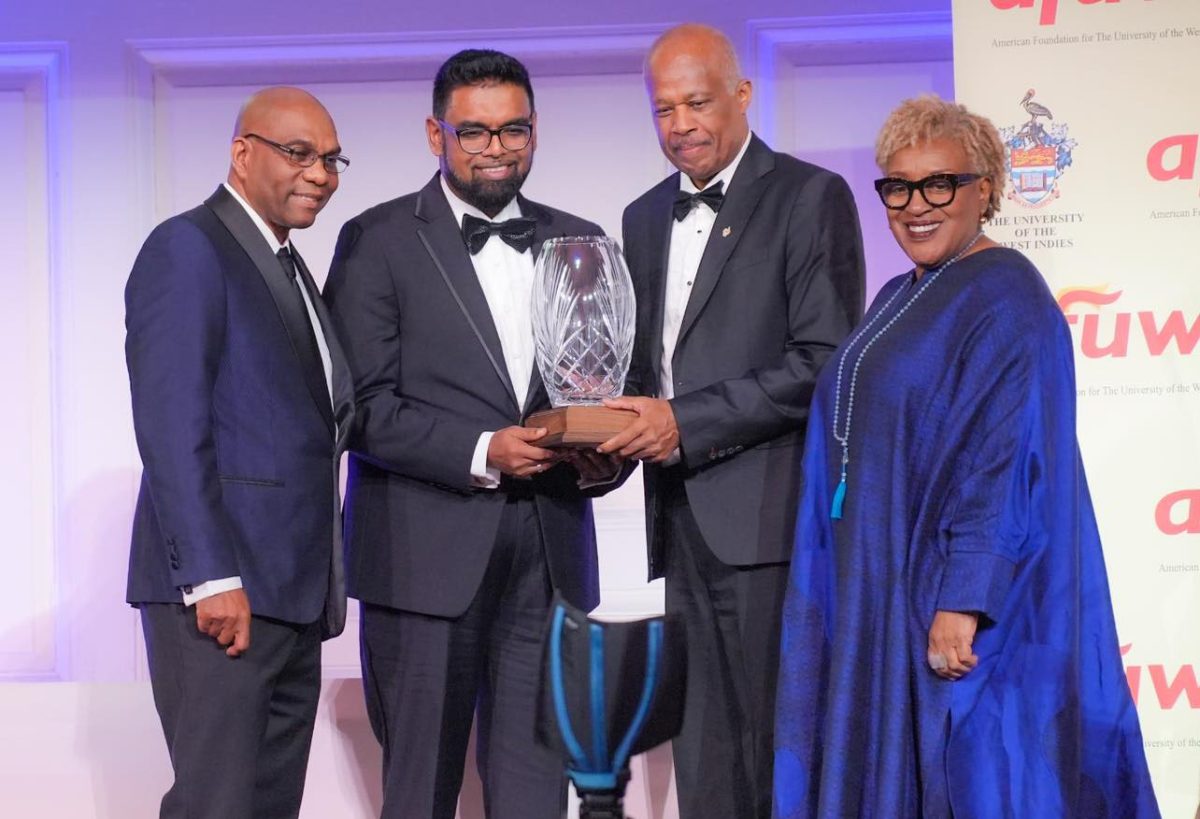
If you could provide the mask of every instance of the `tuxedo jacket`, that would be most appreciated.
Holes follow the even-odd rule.
[[[201,206],[165,221],[152,232],[138,255],[126,286],[126,355],[130,378],[135,432],[144,468],[134,519],[127,594],[129,603],[181,603],[181,587],[230,576],[240,576],[253,613],[295,623],[312,623],[322,617],[326,637],[341,631],[345,610],[337,465],[353,421],[352,381],[329,317],[304,261],[296,256],[298,272],[305,280],[332,360],[333,401],[311,348],[286,321],[285,300],[296,297],[274,253],[246,211],[222,186]]]
[[[325,292],[353,372],[360,422],[351,443],[345,525],[349,595],[365,602],[437,616],[454,617],[465,611],[478,589],[495,542],[503,506],[511,495],[533,498],[544,540],[551,582],[573,605],[590,610],[598,601],[596,547],[589,494],[577,489],[575,469],[563,464],[529,480],[504,479],[499,490],[476,489],[470,479],[471,460],[480,434],[516,424],[551,404],[536,368],[530,374],[525,406],[518,406],[495,325],[457,222],[436,175],[421,191],[373,207],[343,226]],[[522,215],[535,219],[534,253],[548,237],[602,234],[597,225],[520,197]]]
[[[754,135],[730,183],[698,267],[672,359],[674,397],[671,403],[680,432],[683,479],[689,504],[709,548],[727,565],[752,565],[790,560],[808,409],[819,370],[863,314],[864,275],[860,229],[851,191],[839,175],[772,150]],[[623,216],[623,241],[639,305],[630,391],[659,396],[664,303],[673,203],[681,181],[677,172],[628,205]],[[660,482],[663,468],[649,464],[644,470],[650,577],[663,575]]]

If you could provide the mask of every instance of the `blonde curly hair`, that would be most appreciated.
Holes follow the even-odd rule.
[[[943,139],[958,143],[963,147],[973,172],[988,178],[992,183],[991,196],[982,218],[989,220],[999,211],[1006,178],[1005,150],[996,127],[987,118],[971,112],[963,105],[947,101],[932,93],[903,101],[887,118],[876,140],[875,160],[882,171],[897,151],[933,140]]]

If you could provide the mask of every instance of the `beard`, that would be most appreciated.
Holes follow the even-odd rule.
[[[514,172],[511,177],[502,180],[464,179],[456,174],[447,162],[442,162],[442,172],[450,187],[461,199],[490,217],[495,216],[516,196],[523,184],[531,167],[522,171],[518,165],[514,164]]]

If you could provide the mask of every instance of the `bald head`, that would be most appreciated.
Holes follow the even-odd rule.
[[[332,126],[332,120],[328,112],[315,96],[302,89],[288,86],[277,86],[263,89],[251,95],[240,108],[234,126],[233,137],[236,138],[247,133],[255,133],[282,111],[308,114],[319,118],[323,117]]]
[[[699,24],[684,24],[668,30],[655,41],[646,57],[645,80],[662,150],[672,164],[702,188],[734,160],[750,133],[746,113],[751,97],[751,83],[742,76],[732,44],[719,30]]]
[[[280,242],[285,242],[290,229],[309,227],[337,187],[336,163],[332,161],[341,151],[333,121],[327,110],[313,95],[299,88],[281,86],[264,89],[252,95],[240,108],[234,127],[228,182],[267,224]]]
[[[722,79],[731,93],[735,90],[738,83],[744,79],[733,44],[724,33],[713,27],[697,23],[686,23],[671,28],[657,38],[648,52],[644,66],[644,74],[648,83],[655,63],[668,63],[679,58],[699,60],[704,63]]]

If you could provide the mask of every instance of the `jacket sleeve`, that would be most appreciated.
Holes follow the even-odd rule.
[[[179,587],[239,575],[235,535],[222,505],[212,414],[213,393],[225,342],[226,300],[223,270],[213,245],[200,229],[184,219],[174,219],[159,227],[148,239],[134,265],[126,287],[126,357],[130,380],[135,434],[153,504],[164,539],[163,547],[173,583]]]

